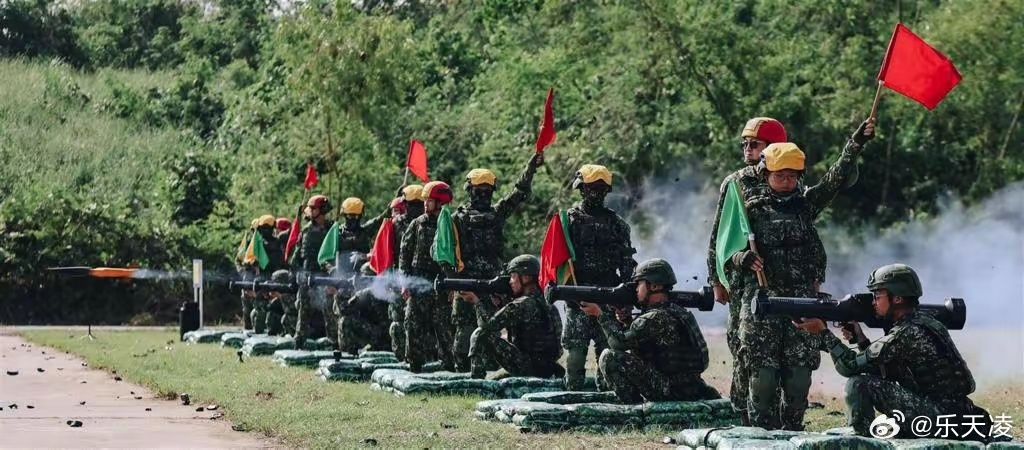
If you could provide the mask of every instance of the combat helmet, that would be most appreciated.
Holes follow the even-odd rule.
[[[786,142],[788,139],[786,131],[783,125],[776,119],[765,117],[758,117],[750,119],[745,125],[740,136],[745,138],[750,137],[759,139],[765,141],[769,144],[782,142]]]
[[[584,164],[575,174],[572,186],[575,190],[584,184],[599,183],[603,183],[611,189],[612,183],[612,174],[605,166],[592,164]]]
[[[289,271],[284,269],[276,270],[271,276],[271,281],[275,283],[287,283],[291,282],[291,275]]]
[[[526,254],[515,257],[507,263],[506,274],[516,273],[523,275],[531,276],[535,277],[539,276],[540,268],[540,262],[538,258],[532,255]]]
[[[677,281],[673,270],[669,263],[665,260],[660,258],[653,258],[645,261],[641,263],[634,269],[632,281],[637,281],[644,280],[651,284],[657,284],[668,287],[674,286]]]
[[[360,198],[354,197],[349,197],[343,201],[341,206],[342,214],[347,215],[362,215],[364,211],[364,202]]]
[[[923,295],[923,289],[919,278],[914,269],[907,265],[899,263],[895,263],[880,267],[874,270],[869,277],[867,288],[873,292],[880,289],[886,289],[891,296],[907,297],[911,297],[915,298]]]
[[[313,195],[309,200],[306,205],[311,208],[316,208],[320,210],[323,215],[330,211],[331,207],[331,203],[327,197],[323,195]]]
[[[453,199],[453,194],[450,187],[447,183],[440,181],[432,181],[423,186],[423,197],[432,199],[438,201],[441,205],[450,203]]]
[[[402,190],[402,197],[405,202],[419,201],[423,201],[423,193],[424,185],[414,184],[406,186]]]
[[[762,153],[762,163],[767,170],[771,172],[787,169],[803,172],[805,168],[806,155],[801,151],[797,145],[787,142],[782,143],[774,143],[766,147]]]

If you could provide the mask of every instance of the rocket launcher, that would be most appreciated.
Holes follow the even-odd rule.
[[[859,322],[870,328],[880,328],[888,330],[893,326],[890,321],[876,316],[873,307],[873,294],[869,293],[850,294],[839,300],[835,300],[831,295],[823,293],[816,298],[778,297],[758,296],[753,305],[752,312],[756,317],[779,316],[786,316],[794,318],[817,318],[824,321],[841,322]],[[946,298],[943,304],[921,304],[916,307],[918,311],[932,315],[949,330],[962,330],[966,321],[966,308],[964,300],[960,298]]]
[[[561,300],[574,307],[579,308],[579,302],[585,302],[613,306],[620,308],[632,308],[636,303],[636,282],[623,283],[613,287],[555,285],[552,281],[545,289],[545,298],[550,303]],[[696,309],[702,311],[711,311],[714,307],[714,297],[712,289],[705,285],[698,291],[668,291],[669,302],[677,304],[685,308]]]

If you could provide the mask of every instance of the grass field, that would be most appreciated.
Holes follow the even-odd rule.
[[[365,438],[374,438],[383,447],[522,447],[539,448],[562,447],[663,447],[662,437],[676,434],[677,430],[656,430],[605,435],[581,433],[542,434],[523,434],[508,425],[474,421],[471,412],[479,398],[413,396],[401,398],[369,390],[368,383],[322,382],[314,377],[311,369],[281,367],[271,364],[269,357],[251,358],[240,364],[234,351],[213,344],[187,345],[177,342],[176,331],[98,331],[96,340],[79,339],[80,333],[63,330],[22,332],[28,340],[82,356],[94,367],[115,370],[126,379],[146,386],[170,399],[182,392],[188,392],[195,402],[211,402],[221,405],[230,420],[253,432],[276,438],[289,447],[358,447]],[[809,400],[822,403],[825,407],[808,410],[808,429],[813,431],[845,425],[844,408],[830,376],[831,365],[826,356],[821,370],[815,373],[815,388]],[[1024,389],[1019,382],[986,385],[972,398],[995,414],[1008,414],[1015,418],[1024,418]],[[704,378],[726,393],[731,360],[722,341],[709,336],[713,362]],[[1019,436],[1023,425],[1015,424],[1014,433]]]

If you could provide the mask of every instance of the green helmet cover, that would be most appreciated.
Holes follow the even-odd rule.
[[[648,283],[666,286],[671,286],[675,285],[677,281],[673,270],[670,265],[666,260],[659,258],[655,258],[643,262],[634,269],[632,280],[635,281],[646,280]]]
[[[899,263],[887,265],[875,269],[869,277],[867,284],[869,290],[874,291],[881,289],[886,289],[891,296],[910,297],[919,297],[923,295],[923,289],[919,278],[914,269],[907,265]]]
[[[274,272],[271,276],[271,281],[275,283],[287,283],[291,281],[291,276],[289,271],[282,269],[283,270],[278,270]]]
[[[516,273],[523,275],[527,275],[535,277],[539,276],[540,268],[540,262],[538,258],[532,255],[527,254],[514,257],[507,265],[506,274]]]

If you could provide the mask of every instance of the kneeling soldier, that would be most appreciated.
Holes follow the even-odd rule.
[[[974,378],[943,324],[932,317],[916,310],[923,290],[918,276],[912,268],[903,264],[891,264],[876,269],[870,276],[867,286],[874,295],[873,305],[876,315],[893,321],[893,328],[881,338],[869,344],[857,323],[844,324],[844,334],[848,341],[854,337],[862,351],[858,352],[848,347],[827,329],[821,319],[805,319],[797,326],[817,336],[820,350],[830,352],[838,374],[848,377],[845,400],[849,410],[849,423],[857,434],[869,437],[876,410],[888,415],[899,409],[907,419],[922,416],[936,419],[941,415],[958,415],[951,420],[955,423],[952,439],[987,440],[990,423],[990,415],[967,397],[976,389]],[[914,438],[910,423],[899,423],[898,438]],[[975,415],[973,424],[964,423]],[[965,425],[976,425],[965,430]]]
[[[487,360],[495,361],[512,376],[559,377],[564,375],[564,369],[556,363],[561,354],[557,328],[554,323],[558,316],[552,316],[552,308],[544,299],[537,281],[540,270],[540,261],[532,255],[521,255],[509,261],[506,271],[510,277],[509,282],[513,293],[517,298],[500,309],[490,318],[487,309],[473,292],[462,292],[462,299],[475,308],[479,327],[471,334],[470,343],[471,373],[473,378],[485,378]],[[502,339],[500,333],[502,329],[507,330],[508,340]]]
[[[678,305],[668,302],[668,293],[677,281],[669,262],[662,259],[652,259],[637,265],[632,277],[637,284],[637,302],[643,313],[633,321],[630,311],[618,310],[615,317],[603,313],[597,304],[580,302],[581,310],[589,316],[597,317],[610,347],[602,352],[599,359],[599,369],[609,390],[613,390],[622,402],[639,403],[645,401],[688,401],[720,398],[720,394],[704,382],[700,375],[708,368],[709,356],[705,340],[692,313]],[[629,329],[623,330],[621,325],[628,325]]]
[[[336,288],[327,287],[328,294],[334,296],[333,308],[338,322],[338,341],[339,349],[354,355],[368,344],[373,351],[386,351],[391,349],[388,332],[389,328],[388,303],[385,299],[379,299],[374,295],[372,287],[363,288],[356,292],[349,298],[343,298]],[[359,271],[363,277],[372,277],[376,275],[369,263],[364,263]]]

